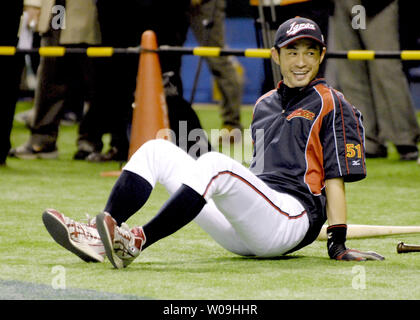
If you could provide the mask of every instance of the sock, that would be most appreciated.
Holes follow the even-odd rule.
[[[206,203],[205,199],[193,189],[186,185],[182,185],[165,203],[154,218],[149,222],[143,226],[143,230],[146,236],[146,242],[142,249],[144,249],[155,242],[175,232],[193,220],[199,213]]]
[[[149,197],[153,189],[150,183],[139,175],[129,171],[123,170],[121,174],[112,189],[105,207],[104,211],[108,212],[116,221],[119,226],[126,221],[142,207]]]

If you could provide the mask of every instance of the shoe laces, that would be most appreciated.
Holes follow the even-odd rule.
[[[86,221],[86,225],[93,228],[96,228],[96,217],[92,217],[87,213],[85,213],[86,218],[82,219],[82,221]]]
[[[100,238],[96,228],[96,219],[91,217],[86,213],[86,219],[82,219],[87,221],[87,223],[79,222],[72,219],[66,217],[66,224],[73,239],[79,241],[83,240],[92,241],[100,241]]]
[[[138,237],[131,231],[129,227],[126,223],[121,223],[121,227],[117,227],[114,240],[115,248],[118,251],[121,258],[132,258],[138,255],[140,250],[137,245]],[[128,257],[125,255],[128,254]]]
[[[127,242],[128,240],[128,243],[132,241],[129,241],[133,238],[133,234],[131,232],[129,227],[126,223],[122,223],[121,226],[122,227],[117,228],[117,233],[116,233],[121,239],[122,237],[122,241]]]

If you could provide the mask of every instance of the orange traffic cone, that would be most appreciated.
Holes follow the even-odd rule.
[[[149,140],[161,137],[168,139],[170,137],[169,132],[169,124],[167,106],[163,86],[161,70],[158,53],[154,52],[141,52],[137,77],[137,84],[135,94],[135,104],[133,112],[129,151],[128,159],[143,144]],[[155,33],[151,30],[147,30],[142,34],[141,43],[141,47],[145,49],[157,50],[157,41]]]

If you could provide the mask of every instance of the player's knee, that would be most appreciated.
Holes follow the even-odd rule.
[[[140,148],[150,149],[154,149],[161,150],[167,148],[168,146],[172,146],[172,144],[170,141],[163,139],[153,139],[144,143]]]
[[[203,164],[212,164],[221,162],[221,161],[223,154],[220,154],[222,153],[212,151],[212,152],[205,153],[204,155],[200,156],[197,160],[198,163]]]
[[[148,157],[157,155],[158,156],[163,156],[168,154],[167,149],[171,147],[172,143],[169,141],[162,139],[153,139],[146,142],[136,150],[130,159],[129,162],[134,161],[138,158],[147,155]]]
[[[231,161],[233,161],[231,158],[221,153],[217,152],[208,152],[197,159],[197,164],[201,170],[206,171],[204,172],[213,171],[218,172],[227,170],[231,170],[232,164],[231,166]]]

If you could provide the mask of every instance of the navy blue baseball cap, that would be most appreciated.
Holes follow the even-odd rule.
[[[275,36],[274,47],[280,48],[285,46],[299,39],[304,38],[308,38],[313,40],[319,43],[322,47],[326,47],[323,35],[319,26],[313,21],[309,19],[300,17],[296,17],[286,21],[280,25],[277,31]]]

